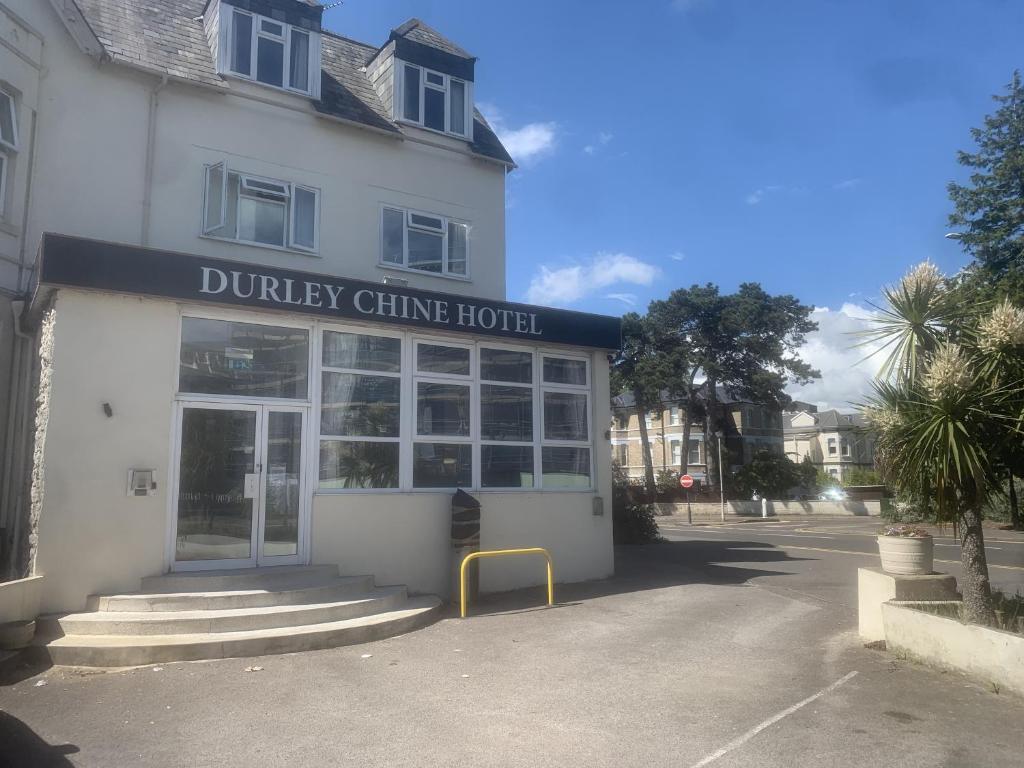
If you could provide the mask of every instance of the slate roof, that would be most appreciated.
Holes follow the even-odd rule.
[[[417,18],[412,18],[392,31],[392,37],[399,36],[446,52],[461,58],[474,60],[476,58],[457,45]]]
[[[793,419],[803,413],[788,412],[784,414],[784,430],[797,432],[816,431],[830,431],[844,429],[866,428],[867,423],[863,416],[858,413],[848,414],[832,409],[809,414],[815,418],[815,424],[806,427],[794,426]]]
[[[76,0],[79,8],[110,60],[197,84],[228,90],[231,82],[217,74],[201,17],[208,0]],[[321,101],[312,103],[318,112],[400,136],[401,129],[390,117],[367,76],[365,67],[380,48],[358,42],[324,30],[323,41]],[[469,148],[476,154],[514,166],[514,162],[482,115],[474,111],[474,136]],[[465,58],[474,58],[416,18],[396,30],[407,28],[404,34],[417,41]]]

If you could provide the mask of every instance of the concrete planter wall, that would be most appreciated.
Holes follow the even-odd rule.
[[[987,684],[994,684],[1024,696],[1024,636],[990,628],[962,623],[958,618],[951,618],[921,610],[926,606],[945,606],[948,613],[959,615],[959,602],[931,603],[890,601],[882,606],[886,646],[889,651],[901,651],[916,659],[965,673]]]
[[[43,576],[34,576],[23,579],[0,583],[0,650],[8,650],[23,647],[31,641],[35,628],[35,620],[38,613],[42,588]]]
[[[882,568],[885,572],[898,575],[925,575],[933,572],[934,556],[934,543],[932,537],[921,537],[877,536]]]

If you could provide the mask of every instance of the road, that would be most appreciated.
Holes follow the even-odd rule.
[[[542,588],[484,598],[469,619],[448,618],[412,634],[359,646],[283,656],[173,664],[96,674],[52,667],[0,690],[0,766],[155,767],[327,766],[437,768],[822,768],[1002,768],[1020,764],[1024,748],[1024,700],[956,674],[941,672],[863,647],[856,634],[856,568],[878,561],[871,549],[872,521],[784,521],[694,528],[663,518],[664,543],[616,549],[616,577],[602,581],[557,586],[555,608],[545,608]],[[991,542],[997,584],[1019,583],[1020,545],[996,533]]]
[[[723,525],[690,525],[681,518],[659,518],[659,525],[664,536],[671,540],[710,538],[717,540],[742,540],[768,544],[788,552],[801,553],[804,558],[818,553],[835,557],[856,567],[878,565],[877,533],[882,524],[878,519],[861,517],[841,518],[832,517],[796,518],[783,516],[779,518],[732,520]],[[985,528],[986,552],[993,587],[1012,594],[1018,591],[1024,594],[1024,533]],[[933,527],[935,546],[935,570],[951,574],[960,579],[960,546],[949,527],[939,531]],[[850,584],[855,588],[856,582],[854,578]]]

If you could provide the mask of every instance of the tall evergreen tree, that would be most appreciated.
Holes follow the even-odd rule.
[[[1007,299],[1018,301],[1024,293],[1024,85],[1019,71],[1015,71],[1004,93],[992,97],[998,106],[994,113],[985,117],[983,127],[970,130],[976,146],[976,152],[958,152],[958,163],[973,170],[967,185],[949,183],[948,190],[955,209],[948,219],[951,225],[958,228],[960,242],[973,261],[960,280],[961,302],[979,305]],[[1015,493],[1014,478],[1024,474],[1024,447],[1018,439],[1006,442],[996,454],[1007,482],[1011,521],[1014,529],[1024,529]]]

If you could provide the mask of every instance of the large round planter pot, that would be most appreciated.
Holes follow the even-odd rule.
[[[885,572],[896,575],[925,575],[933,572],[934,552],[934,545],[932,537],[919,537],[877,536],[882,568]]]

